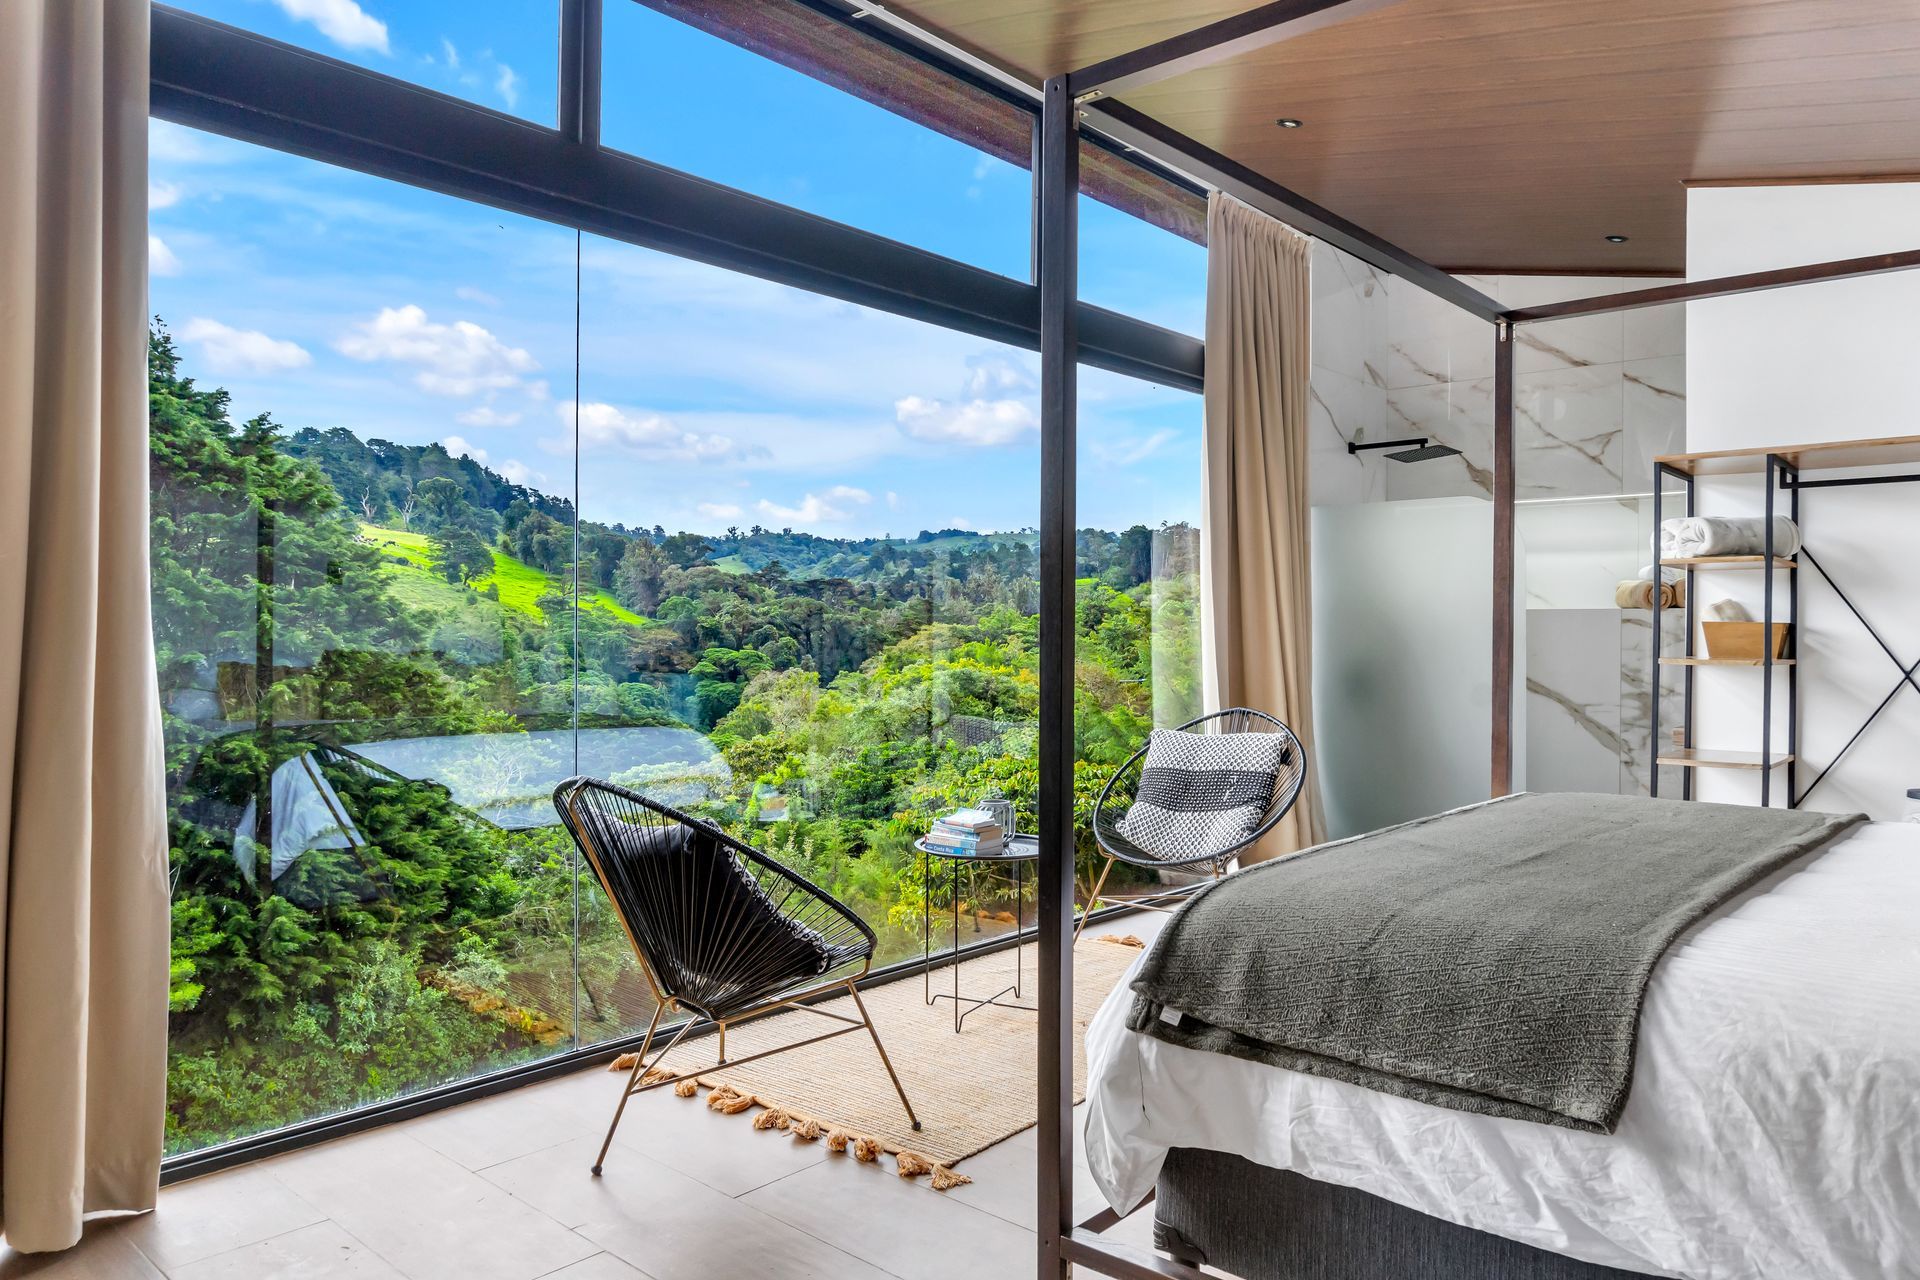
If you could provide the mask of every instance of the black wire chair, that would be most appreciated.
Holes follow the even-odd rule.
[[[552,799],[621,921],[655,997],[654,1013],[592,1172],[598,1176],[629,1098],[670,1080],[646,1078],[702,1018],[718,1027],[718,1065],[738,1065],[865,1028],[915,1130],[921,1127],[855,985],[870,969],[877,938],[865,921],[822,889],[712,825],[611,783],[577,776],[559,785]],[[727,1062],[727,1027],[791,1007],[847,1025],[820,1035]],[[833,988],[844,988],[861,1014],[856,1020],[803,1002]],[[687,1017],[658,1055],[648,1057],[663,1015],[690,1012],[700,1017]]]
[[[1144,744],[1117,769],[1101,791],[1091,817],[1096,844],[1107,858],[1088,897],[1074,935],[1076,940],[1117,862],[1154,871],[1208,864],[1217,879],[1232,859],[1264,837],[1295,804],[1307,775],[1306,751],[1288,726],[1271,715],[1247,708],[1233,708],[1196,718],[1178,727],[1183,732],[1227,733],[1254,732],[1282,735],[1285,741],[1271,799],[1258,824],[1246,837],[1224,847],[1182,847],[1148,848],[1129,838],[1121,826],[1137,790],[1149,747]],[[1157,910],[1173,910],[1173,903],[1185,896],[1181,889],[1129,898],[1128,905]]]

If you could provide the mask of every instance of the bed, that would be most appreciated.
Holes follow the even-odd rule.
[[[1725,901],[1666,948],[1645,984],[1630,1089],[1612,1132],[1590,1132],[1507,1116],[1476,1114],[1261,1061],[1174,1044],[1130,1028],[1132,973],[1089,1026],[1085,1149],[1093,1176],[1115,1212],[1128,1212],[1156,1190],[1156,1241],[1173,1255],[1262,1280],[1389,1280],[1395,1274],[1499,1280],[1590,1280],[1623,1275],[1719,1280],[1876,1280],[1920,1274],[1920,824],[1871,823],[1850,828]]]

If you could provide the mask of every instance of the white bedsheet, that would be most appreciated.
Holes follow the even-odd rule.
[[[1856,829],[1723,909],[1673,946],[1653,974],[1644,1005],[1633,1088],[1616,1134],[1603,1135],[1454,1111],[1269,1066],[1167,1044],[1126,1029],[1130,979],[1119,986],[1090,1025],[1085,1144],[1092,1173],[1113,1208],[1133,1209],[1152,1188],[1170,1146],[1204,1147],[1369,1192],[1436,1217],[1603,1265],[1694,1280],[1880,1280],[1920,1276],[1920,824],[1878,823]]]

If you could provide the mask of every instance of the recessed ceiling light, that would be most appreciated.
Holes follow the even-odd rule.
[[[1301,120],[1294,118],[1280,118],[1275,121],[1277,126],[1286,129],[1297,129],[1302,127],[1303,123]]]
[[[1628,242],[1629,236],[1618,234],[1609,234],[1604,237],[1606,241],[1616,244],[1620,244]]]

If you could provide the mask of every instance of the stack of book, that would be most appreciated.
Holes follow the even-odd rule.
[[[982,809],[963,809],[936,819],[923,841],[931,850],[961,856],[990,856],[1000,854],[1005,848],[1005,831],[992,815]]]

